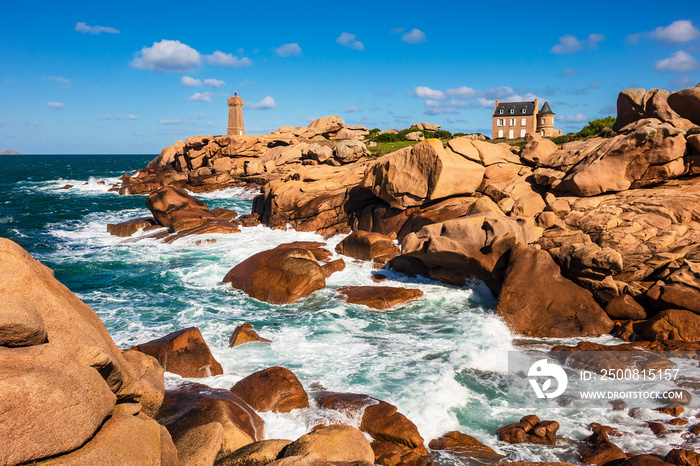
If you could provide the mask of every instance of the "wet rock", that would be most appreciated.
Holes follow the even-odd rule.
[[[490,462],[496,462],[505,456],[497,453],[492,449],[474,438],[458,431],[451,431],[444,434],[440,437],[429,442],[429,448],[433,450],[446,450],[453,453],[474,458],[478,458]]]
[[[391,466],[430,466],[434,464],[425,457],[420,455],[413,449],[405,445],[386,441],[377,440],[373,440],[370,445],[374,453],[375,463],[377,464]]]
[[[508,261],[508,252],[517,243],[532,243],[541,235],[541,230],[534,226],[534,220],[508,217],[494,213],[486,213],[468,216],[444,222],[424,226],[419,232],[408,234],[402,241],[402,254],[417,258],[428,267],[430,276],[455,285],[464,285],[467,279],[474,278],[482,280],[496,293],[500,288]]]
[[[646,326],[643,330],[643,335],[646,340],[654,341],[657,340],[678,340],[688,342],[696,342],[700,340],[700,315],[686,310],[670,309],[661,312],[647,321]]]
[[[229,339],[229,347],[233,347],[250,342],[254,342],[269,343],[270,340],[260,337],[249,322],[244,324],[237,326]]]
[[[674,464],[677,466],[700,466],[700,453],[692,450],[679,448],[674,448],[665,456],[664,460],[668,463]]]
[[[606,432],[602,429],[597,429],[592,435],[585,439],[579,450],[580,461],[585,464],[601,466],[614,461],[624,460],[628,457],[621,449],[611,442]]]
[[[192,327],[174,332],[155,340],[140,344],[132,348],[155,358],[166,371],[186,377],[198,378],[224,374],[221,366],[211,353],[198,328]]]
[[[631,457],[624,461],[615,464],[618,466],[669,466],[669,463],[658,457],[653,455],[648,455],[638,455]]]
[[[247,403],[228,390],[214,389],[204,385],[193,383],[185,383],[176,389],[166,391],[164,401],[156,419],[168,429],[178,449],[178,453],[181,458],[191,458],[195,460],[201,456],[209,456],[213,454],[219,459],[227,456],[244,446],[263,438],[264,422]],[[221,431],[221,442],[212,442],[211,437],[217,438]]]
[[[11,347],[32,346],[42,344],[47,342],[47,331],[45,327],[40,313],[31,303],[23,299],[10,294],[0,292],[0,346]]]
[[[174,234],[168,236],[162,241],[167,244],[170,244],[182,238],[194,235],[217,234],[228,234],[239,233],[240,229],[237,224],[226,221],[212,221],[212,222],[181,230]]]
[[[157,225],[156,221],[150,217],[143,218],[138,218],[115,224],[107,224],[107,231],[112,235],[123,237],[129,237],[141,230]]]
[[[335,249],[338,253],[358,259],[369,260],[382,255],[398,255],[399,249],[389,237],[378,233],[357,230],[353,232],[341,241]]]
[[[402,414],[398,412],[396,406],[368,396],[360,394],[328,392],[322,392],[314,396],[320,407],[339,411],[350,417],[363,413],[360,426],[360,430],[367,433],[375,440],[391,442],[407,446],[415,451],[419,456],[426,456],[428,452],[424,445],[424,441],[415,425]]]
[[[254,373],[239,381],[231,388],[231,392],[241,398],[258,412],[265,412],[269,411],[281,413],[286,413],[296,409],[309,407],[308,395],[295,375],[289,370],[283,367],[275,366]]]
[[[676,417],[680,416],[684,411],[684,407],[679,403],[675,402],[663,407],[655,410],[661,413]]]
[[[378,286],[344,286],[337,289],[340,298],[347,303],[364,305],[375,309],[382,310],[391,308],[399,304],[419,298],[424,294],[421,290],[398,287]]]
[[[26,462],[71,451],[81,446],[94,435],[115,406],[116,397],[97,371],[76,361],[69,352],[53,343],[17,348],[0,348],[0,404],[3,414],[0,424],[0,437],[6,447],[0,448],[0,463],[10,465]]]
[[[552,445],[556,445],[556,435],[559,425],[556,421],[541,421],[535,415],[529,415],[522,418],[520,422],[507,425],[497,430],[497,434],[499,439],[512,444],[525,443],[530,443]]]
[[[229,466],[266,466],[276,460],[284,448],[293,442],[289,440],[272,439],[270,440],[264,440],[252,443],[237,450],[230,455],[220,460],[218,464]]]
[[[614,324],[596,302],[588,291],[561,276],[559,268],[547,252],[530,248],[522,244],[518,244],[511,249],[509,263],[498,300],[496,312],[514,332],[528,336],[549,337],[598,336],[610,332]],[[528,294],[523,294],[522,290],[529,290]]]
[[[147,199],[146,204],[158,224],[166,227],[170,227],[171,217],[174,212],[185,209],[194,209],[208,212],[208,208],[205,203],[197,199],[189,194],[183,189],[171,186],[167,186],[153,192]]]
[[[350,463],[357,461],[360,465],[374,465],[374,454],[368,441],[360,431],[353,427],[345,425],[334,425],[315,430],[301,437],[283,449],[281,458],[303,456],[309,453],[318,453],[325,461]]]
[[[282,245],[276,248],[255,254],[242,262],[229,271],[223,280],[254,298],[275,304],[291,303],[320,289],[325,286],[326,273],[310,249],[299,247],[289,247]]]

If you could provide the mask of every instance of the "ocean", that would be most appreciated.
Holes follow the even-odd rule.
[[[577,339],[526,340],[512,335],[494,312],[495,300],[483,284],[455,287],[424,279],[385,272],[397,285],[423,290],[423,297],[385,312],[344,303],[335,297],[337,287],[348,285],[371,285],[372,264],[345,257],[346,269],[329,277],[325,288],[290,305],[275,305],[259,302],[220,281],[231,268],[253,254],[290,241],[325,241],[332,252],[342,236],[325,239],[313,233],[250,227],[237,234],[182,238],[169,245],[153,239],[131,241],[108,234],[105,225],[149,215],[143,195],[121,196],[108,189],[123,174],[144,167],[155,155],[38,155],[1,157],[6,169],[0,188],[0,235],[18,243],[55,272],[55,276],[97,312],[118,346],[124,349],[186,327],[197,326],[225,371],[224,375],[197,380],[215,387],[228,389],[245,376],[270,366],[283,366],[293,371],[307,389],[320,386],[329,390],[363,393],[391,403],[417,425],[426,442],[454,429],[473,436],[513,460],[546,461],[576,461],[575,442],[562,441],[555,447],[528,444],[512,445],[497,440],[495,430],[528,414],[560,422],[559,438],[579,440],[589,435],[588,423],[597,422],[619,428],[628,434],[613,440],[626,452],[665,454],[673,445],[684,441],[679,433],[659,439],[647,428],[647,421],[664,416],[650,410],[641,410],[631,416],[625,411],[558,406],[534,409],[509,407],[509,391],[515,383],[508,371],[508,352],[517,349],[539,352],[559,343],[576,344]],[[340,421],[359,425],[359,419],[337,419],[338,414],[319,409],[313,406],[286,414],[263,413],[266,438],[296,439],[318,423]],[[255,193],[238,188],[197,196],[211,208],[222,207],[249,214]],[[247,321],[272,344],[251,344],[228,349],[228,340],[235,327]],[[444,452],[435,459],[437,465],[473,464]],[[166,385],[175,386],[183,379],[166,373]],[[619,342],[610,335],[592,340],[601,343]],[[693,424],[698,412],[685,413]]]

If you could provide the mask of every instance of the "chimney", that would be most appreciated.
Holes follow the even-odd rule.
[[[534,100],[534,115],[538,115],[539,111],[539,100],[540,99],[536,98]]]

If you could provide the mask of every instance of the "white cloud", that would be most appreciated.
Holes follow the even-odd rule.
[[[557,118],[559,122],[564,123],[574,123],[587,122],[588,118],[584,115],[580,113],[578,113],[574,115],[568,115],[558,116]]]
[[[399,34],[404,32],[405,28],[401,27],[399,27],[391,29],[390,34],[394,35],[395,34]]]
[[[183,76],[181,79],[181,84],[186,87],[201,87],[203,82],[199,79],[193,78],[189,76]]]
[[[575,76],[581,74],[577,71],[572,69],[565,69],[561,74],[561,76],[569,77],[571,76]]]
[[[213,87],[215,88],[219,88],[223,87],[226,83],[222,80],[219,80],[212,78],[208,79],[205,79],[203,82],[205,86]]]
[[[479,91],[473,89],[465,86],[457,88],[452,89],[448,89],[444,92],[448,95],[459,99],[468,100],[476,97],[479,95]]]
[[[67,79],[62,77],[58,77],[48,76],[50,77],[45,77],[43,78],[44,80],[56,82],[67,85],[70,84],[70,80]]]
[[[168,40],[164,39],[159,42],[155,42],[151,47],[143,47],[131,63],[131,66],[138,69],[146,69],[156,71],[165,71],[182,72],[189,71],[197,67],[201,61],[201,57],[200,53],[191,47],[182,43],[178,40]]]
[[[636,34],[631,34],[626,37],[625,41],[630,44],[635,45],[639,44],[641,37],[645,35],[645,33],[634,33]]]
[[[276,103],[272,97],[268,95],[259,102],[257,103],[253,103],[248,105],[249,108],[254,109],[269,109],[277,107]]]
[[[445,94],[441,91],[432,89],[428,87],[424,86],[419,86],[414,88],[414,93],[418,98],[425,99],[441,100],[446,98]]]
[[[287,43],[289,44],[284,44],[274,50],[278,55],[284,57],[297,56],[301,55],[302,51],[298,43]]]
[[[592,49],[597,48],[597,44],[605,39],[605,36],[601,34],[591,33],[586,40],[578,40],[575,36],[570,34],[560,37],[559,42],[551,48],[550,53],[557,54],[568,54],[577,52],[581,50],[585,47]]]
[[[48,102],[46,105],[47,107],[58,110],[59,109],[61,109],[65,107],[65,104],[58,102]]]
[[[112,27],[96,26],[89,26],[83,22],[78,22],[75,27],[75,31],[88,34],[94,34],[92,35],[103,33],[115,34],[119,34],[121,32],[117,29]]]
[[[177,125],[185,123],[183,120],[179,119],[174,119],[170,120],[166,119],[160,119],[158,123],[161,125]]]
[[[364,110],[363,107],[359,106],[350,106],[345,109],[346,114],[347,113],[354,113],[361,112]]]
[[[692,25],[691,20],[678,20],[666,27],[658,27],[651,32],[650,36],[658,41],[673,45],[679,45],[690,41],[700,36],[700,31]]]
[[[141,120],[140,116],[135,115],[131,114],[123,115],[118,114],[113,116],[111,115],[105,115],[101,117],[98,117],[99,120]]]
[[[427,99],[429,100],[425,100],[425,104],[426,108],[424,114],[430,115],[453,114],[458,112],[453,108],[448,103],[440,101]]]
[[[415,28],[410,31],[402,35],[401,40],[407,43],[412,44],[418,44],[422,43],[426,41],[426,35],[420,30]]]
[[[482,97],[478,97],[480,98],[477,98],[477,102],[483,107],[494,107],[495,105],[495,100]]]
[[[492,88],[485,92],[486,97],[490,99],[509,100],[518,100],[512,97],[519,97],[514,89],[505,85],[500,87]]]
[[[212,93],[208,92],[201,93],[197,92],[191,96],[186,100],[189,100],[203,102],[211,102]]]
[[[698,69],[700,65],[695,58],[683,51],[676,51],[671,57],[656,61],[654,69],[655,71],[664,72],[670,72],[683,73]]]
[[[362,42],[356,40],[356,35],[344,32],[335,40],[339,44],[345,46],[354,50],[364,50],[365,48]]]
[[[242,57],[240,58],[231,54],[228,54],[217,50],[213,54],[205,56],[205,58],[208,64],[216,66],[248,67],[252,65],[252,61],[246,57]]]

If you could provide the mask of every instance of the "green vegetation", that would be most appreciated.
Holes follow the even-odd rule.
[[[589,121],[587,126],[586,126],[574,136],[581,139],[585,139],[593,137],[611,137],[616,134],[612,131],[612,126],[616,123],[616,118],[611,116],[600,119]]]
[[[377,143],[377,145],[373,147],[368,147],[368,149],[373,156],[377,157],[385,155],[403,148],[415,145],[418,141],[407,141],[379,142],[375,140]]]

